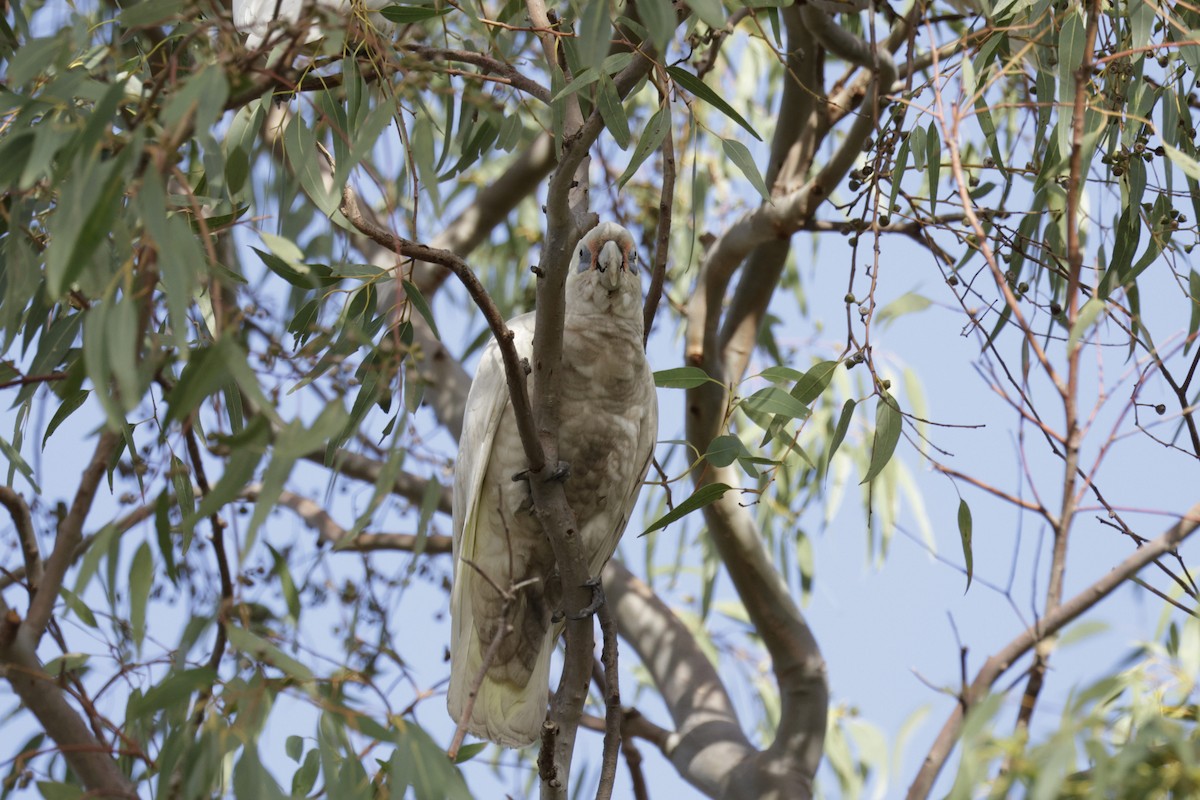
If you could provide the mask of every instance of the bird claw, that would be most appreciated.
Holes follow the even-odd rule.
[[[597,577],[591,577],[585,582],[584,586],[590,588],[592,592],[592,599],[588,606],[583,609],[577,614],[566,614],[565,616],[573,620],[581,620],[586,619],[594,615],[605,604],[605,597],[600,579]]]
[[[565,461],[559,461],[557,465],[548,474],[547,480],[552,481],[562,481],[567,479],[571,473],[571,468],[569,463]],[[512,481],[517,482],[523,481],[528,482],[531,476],[530,470],[526,469],[515,473],[512,477]]]

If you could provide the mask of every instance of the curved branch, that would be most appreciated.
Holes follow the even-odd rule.
[[[0,485],[0,502],[8,511],[14,523],[21,545],[30,592],[35,593],[41,580],[43,569],[39,546],[29,507],[24,498],[10,487]]]
[[[1142,545],[1107,574],[1041,618],[1035,628],[1028,628],[986,661],[945,723],[908,791],[908,800],[917,800],[928,796],[934,782],[958,739],[964,720],[964,707],[969,709],[983,699],[1000,676],[1041,641],[1054,634],[1092,608],[1146,566],[1163,556],[1174,552],[1180,544],[1200,527],[1200,504],[1196,504],[1183,515],[1178,522],[1159,537]]]

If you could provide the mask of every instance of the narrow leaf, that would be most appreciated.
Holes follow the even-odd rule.
[[[134,643],[140,652],[145,633],[146,610],[153,579],[153,561],[148,542],[143,542],[136,552],[130,568],[129,579],[130,607],[130,621]]]
[[[738,168],[749,181],[765,202],[771,202],[771,196],[763,178],[748,148],[739,141],[731,139],[722,139],[722,144],[725,154]]]
[[[670,66],[666,68],[672,79],[689,92],[713,106],[741,126],[759,141],[763,139],[745,119],[736,111],[715,91],[709,87],[697,76],[678,66]]]
[[[781,415],[795,419],[803,419],[808,417],[810,412],[805,404],[789,393],[777,387],[767,387],[742,400],[742,405],[747,411],[768,414]]]
[[[447,5],[441,9],[424,6],[390,5],[379,10],[380,15],[391,22],[402,25],[418,22],[444,15],[453,9]]]
[[[644,131],[638,142],[628,165],[618,180],[618,186],[623,187],[648,157],[660,147],[668,131],[670,124],[670,117],[669,108],[664,106],[658,109],[648,122]]]
[[[692,389],[710,381],[709,377],[701,368],[687,366],[658,371],[654,373],[655,386],[662,388]]]
[[[867,475],[860,483],[868,483],[875,479],[891,459],[900,437],[902,426],[902,417],[897,404],[890,394],[885,393],[878,401],[876,412],[876,429],[874,435],[871,458]]]
[[[969,590],[973,576],[972,524],[972,517],[970,509],[965,499],[960,499],[960,503],[957,516],[958,526],[964,555],[967,579],[966,590]]]
[[[642,536],[665,527],[671,523],[680,519],[692,512],[716,501],[732,488],[724,483],[712,483],[700,487],[688,498],[648,527],[643,531]]]
[[[1105,302],[1097,297],[1092,297],[1085,303],[1069,333],[1068,342],[1068,353],[1072,353],[1079,344],[1081,338],[1105,308]]]
[[[429,326],[436,339],[440,340],[440,336],[433,315],[431,308],[421,292],[414,284],[407,280],[403,280],[402,284],[407,298]]]

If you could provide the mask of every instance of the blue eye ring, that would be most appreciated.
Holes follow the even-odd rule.
[[[584,271],[590,268],[590,254],[588,248],[585,246],[580,249],[578,254],[579,258],[577,269],[579,271]]]

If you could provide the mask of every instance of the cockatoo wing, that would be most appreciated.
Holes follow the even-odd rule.
[[[506,412],[512,414],[505,372],[498,348],[493,340],[485,349],[468,396],[454,485],[454,580],[451,595],[451,678],[448,694],[448,708],[454,720],[462,720],[473,684],[479,677],[490,641],[483,641],[478,633],[488,625],[476,620],[475,609],[479,595],[492,589],[487,579],[475,569],[495,566],[495,545],[501,538],[500,528],[508,525],[519,549],[521,537],[519,521],[498,520],[498,497],[484,496],[502,490],[497,481],[507,481],[526,464],[524,451],[505,441],[503,451],[497,451],[497,435]],[[494,668],[483,677],[466,728],[473,734],[512,747],[523,747],[534,741],[544,719],[548,696],[550,658],[561,626],[552,624],[546,631],[524,687],[500,679]],[[534,317],[532,312],[507,322],[518,356],[531,357]],[[495,579],[504,584],[504,578],[496,572]]]

